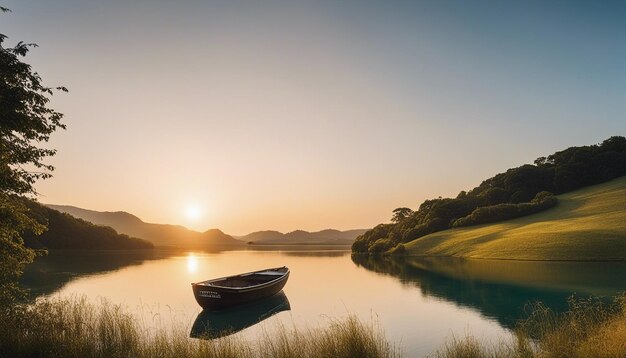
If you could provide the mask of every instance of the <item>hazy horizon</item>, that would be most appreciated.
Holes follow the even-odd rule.
[[[625,3],[621,1],[491,2],[365,1],[298,3],[282,1],[254,2],[78,1],[3,1],[13,12],[0,14],[8,45],[22,40],[40,45],[25,58],[50,86],[65,85],[71,92],[54,96],[51,106],[66,115],[67,130],[54,134],[49,146],[59,151],[50,162],[57,167],[53,178],[36,184],[42,202],[101,211],[127,211],[147,222],[179,224],[200,232],[213,227],[235,236],[266,229],[279,231],[368,228],[390,219],[392,209],[403,206],[415,209],[424,199],[457,195],[493,175],[570,146],[597,144],[610,136],[626,134],[626,33],[624,29]]]
[[[272,229],[262,229],[244,233],[234,233],[226,232],[218,227],[214,227],[203,229],[195,229],[187,227],[181,224],[175,224],[164,222],[160,223],[146,221],[137,215],[133,213],[122,210],[108,210],[98,211],[87,208],[83,208],[77,207],[73,205],[50,203],[42,203],[43,205],[48,206],[52,206],[56,211],[56,207],[71,207],[90,211],[94,211],[102,213],[109,213],[113,214],[118,213],[123,213],[132,215],[138,218],[145,223],[150,224],[176,225],[180,225],[194,231],[202,232],[214,229],[218,229],[222,231],[226,234],[230,235],[236,238],[241,237],[258,232],[265,232],[274,231],[286,234],[297,231],[303,231],[313,233],[328,230],[338,230],[336,228],[328,227],[323,229],[315,230],[311,230],[295,229],[287,231],[276,230]],[[364,227],[362,228],[356,228],[339,230],[340,232],[363,230],[367,230],[371,227]]]

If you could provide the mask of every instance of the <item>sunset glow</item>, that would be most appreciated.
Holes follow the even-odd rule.
[[[626,0],[580,1],[445,0],[332,1],[0,0],[0,317],[0,357],[119,356],[226,357],[423,357],[508,356],[626,357],[624,330],[626,323],[626,69]]]
[[[197,205],[192,204],[187,207],[185,212],[187,219],[191,221],[195,221],[201,218],[202,212],[199,206]]]
[[[187,257],[187,269],[188,273],[195,273],[198,269],[198,258],[193,254],[189,254]]]
[[[540,155],[583,143],[593,144],[625,131],[623,94],[626,90],[623,2],[533,2],[505,2],[495,9],[492,2],[342,2],[175,2],[138,0],[133,2],[11,1],[2,4],[13,11],[1,19],[7,43],[34,42],[40,45],[29,60],[50,86],[65,85],[70,92],[53,96],[51,105],[63,113],[68,130],[55,133],[49,144],[58,151],[51,164],[56,166],[53,179],[36,183],[43,203],[72,205],[99,211],[127,211],[147,222],[185,225],[198,231],[217,227],[230,234],[245,234],[258,230],[306,230],[367,228],[389,220],[392,209],[404,206],[415,209],[424,199],[455,196],[504,169],[530,163]],[[181,207],[181,197],[212,204],[210,215],[201,207]]]

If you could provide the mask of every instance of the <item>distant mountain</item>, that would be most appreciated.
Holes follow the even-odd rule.
[[[238,239],[247,242],[251,242],[264,241],[273,240],[279,238],[281,238],[284,234],[280,232],[268,230],[269,231],[257,231],[241,237],[238,237]]]
[[[129,213],[121,211],[113,212],[103,212],[79,208],[74,206],[46,204],[47,207],[66,213],[98,225],[110,226],[121,233],[147,240],[158,246],[172,246],[190,248],[199,248],[211,246],[241,245],[247,242],[253,242],[259,244],[341,244],[350,245],[357,237],[368,230],[364,229],[342,231],[330,229],[314,232],[299,230],[293,231],[285,234],[278,231],[262,231],[254,232],[236,239],[217,229],[213,229],[202,232],[197,232],[178,225],[145,223],[139,218]]]
[[[254,232],[239,238],[241,240],[247,242],[252,242],[256,244],[344,244],[349,245],[360,235],[366,232],[368,229],[361,229],[342,231],[330,229],[314,232],[309,232],[301,230],[293,231],[285,234],[277,231],[262,231]]]
[[[47,229],[42,233],[37,235],[32,232],[25,232],[24,237],[26,245],[33,248],[63,249],[74,250],[108,250],[112,249],[119,250],[151,249],[155,246],[148,241],[127,235],[118,233],[112,227],[97,225],[42,205],[33,201],[26,202],[33,217],[38,221],[47,224]]]
[[[120,211],[116,212],[102,212],[64,205],[53,205],[47,204],[48,207],[74,216],[98,225],[110,226],[119,232],[132,236],[144,239],[151,242],[157,246],[171,246],[185,248],[207,248],[215,246],[234,246],[243,245],[243,242],[235,239],[231,236],[224,233],[218,229],[211,229],[204,232],[197,232],[178,225],[146,223],[137,217],[129,213]]]

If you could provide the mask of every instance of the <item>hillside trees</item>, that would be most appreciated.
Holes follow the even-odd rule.
[[[413,211],[409,208],[403,207],[392,210],[393,214],[391,221],[394,222],[400,222],[404,220],[411,215]]]
[[[478,186],[468,191],[463,191],[455,198],[440,198],[425,200],[415,212],[405,208],[399,208],[393,211],[392,223],[379,225],[357,238],[352,247],[353,252],[363,252],[376,253],[385,252],[399,244],[411,241],[434,232],[454,227],[494,222],[531,214],[552,207],[558,203],[554,194],[560,194],[591,185],[600,183],[626,175],[626,138],[615,135],[596,145],[571,147],[548,156],[536,159],[533,164],[528,164],[513,168],[485,180]]]

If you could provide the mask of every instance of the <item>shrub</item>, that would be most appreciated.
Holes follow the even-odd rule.
[[[407,230],[403,233],[402,240],[402,242],[409,242],[418,238],[425,235],[429,234],[431,231],[426,224],[419,224],[412,228]]]
[[[368,250],[368,239],[363,235],[361,235],[357,237],[353,243],[351,248],[353,252],[361,253],[369,251]]]
[[[556,205],[559,200],[551,193],[543,190],[534,197],[531,202],[515,204],[502,204],[491,206],[477,208],[469,215],[453,221],[452,227],[458,227],[483,224],[507,220],[532,214],[548,209]]]
[[[384,238],[386,239],[379,239],[377,240],[369,247],[368,252],[374,254],[378,254],[383,253],[387,251],[394,246],[391,240]]]

